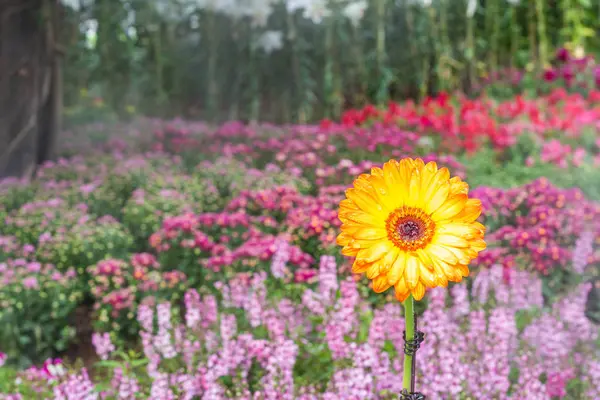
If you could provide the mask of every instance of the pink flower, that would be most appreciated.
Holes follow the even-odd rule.
[[[97,355],[103,360],[107,360],[111,353],[115,351],[116,349],[114,345],[111,341],[110,334],[108,333],[93,333],[92,338],[92,343],[95,349]]]
[[[556,70],[549,68],[551,69],[546,69],[543,74],[543,77],[546,82],[552,82],[556,79],[558,75],[556,71]]]
[[[579,167],[583,164],[584,159],[586,155],[586,152],[584,148],[580,147],[574,151],[572,161],[574,166]]]
[[[570,54],[568,50],[566,48],[562,47],[557,50],[555,56],[558,61],[563,62],[567,62],[570,58]]]
[[[32,276],[25,278],[22,282],[24,287],[27,289],[37,289],[39,288],[39,284],[37,278],[33,276]]]

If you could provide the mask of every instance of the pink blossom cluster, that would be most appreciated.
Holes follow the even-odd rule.
[[[166,218],[161,229],[150,237],[150,244],[159,254],[159,258],[172,259],[185,259],[189,263],[183,270],[196,271],[200,268],[204,268],[214,274],[219,273],[225,268],[236,265],[242,268],[254,268],[258,263],[271,261],[278,249],[280,241],[286,238],[265,233],[259,229],[264,224],[264,219],[251,217],[243,211],[227,213],[215,213],[187,214]],[[308,254],[300,250],[298,246],[290,244],[287,250],[287,262],[295,267],[300,271],[308,271],[314,259]],[[304,280],[306,273],[301,273],[295,278]]]
[[[569,145],[561,143],[558,139],[553,139],[544,143],[541,150],[540,159],[542,162],[555,164],[562,168],[567,168],[570,164],[578,168],[582,165],[587,153],[583,147],[578,147],[574,149]],[[531,165],[535,162],[530,158],[528,164]]]
[[[179,318],[177,309],[168,303],[142,304],[137,313],[144,355],[148,361],[143,371],[120,367],[110,370],[110,388],[99,395],[127,399],[134,393],[148,399],[282,399],[380,399],[400,392],[403,355],[403,319],[400,304],[391,303],[380,309],[372,310],[359,293],[357,283],[353,278],[340,279],[334,258],[325,256],[320,261],[317,290],[306,289],[301,304],[286,298],[272,298],[267,291],[265,272],[243,273],[219,285],[224,304],[219,308],[215,296],[202,296],[195,290],[186,291],[184,313]],[[597,387],[599,365],[593,349],[599,330],[583,315],[589,286],[581,286],[570,295],[554,304],[550,312],[544,312],[540,278],[530,272],[504,269],[498,265],[480,271],[475,277],[472,295],[464,283],[452,286],[449,298],[445,289],[437,288],[428,293],[429,307],[418,319],[420,329],[427,333],[418,354],[418,384],[420,390],[433,398],[463,395],[478,398],[516,399],[527,398],[546,399],[567,397],[567,385],[574,377],[582,381],[591,400]],[[72,373],[61,372],[53,362],[41,370],[30,371],[31,379],[49,374],[55,378],[57,395],[77,394],[84,397],[61,397],[88,399],[94,387],[84,370]],[[326,350],[332,359],[332,373],[324,386],[298,385],[294,370],[302,357],[312,357]],[[517,312],[532,312],[536,315],[520,335],[517,328]],[[100,357],[106,354],[109,342],[105,336],[95,336]],[[223,384],[222,377],[229,377],[234,384],[235,391]],[[510,379],[513,367],[519,368],[518,381]],[[257,368],[262,371],[258,382],[250,380]],[[365,317],[370,321],[364,332]],[[267,337],[257,334],[263,328]]]
[[[66,379],[56,386],[54,388],[54,400],[95,400],[99,399],[99,395],[95,390],[95,386],[90,379],[85,368],[78,374],[74,374],[68,375]]]
[[[109,333],[105,332],[106,333],[99,333],[95,332],[92,336],[92,344],[94,347],[96,354],[103,360],[107,360],[110,354],[116,350],[116,348],[112,342]]]
[[[183,272],[178,270],[166,271],[161,271],[159,262],[155,256],[149,253],[134,253],[128,261],[117,259],[105,259],[87,268],[91,278],[89,283],[91,293],[95,300],[94,309],[100,320],[108,318],[108,326],[113,322],[125,323],[134,320],[134,313],[137,307],[146,299],[152,300],[156,297],[165,297],[176,301],[188,286],[187,277]]]
[[[600,235],[600,208],[597,203],[586,200],[579,189],[561,189],[553,186],[544,177],[517,189],[502,189],[483,187],[473,189],[473,195],[482,201],[486,223],[491,223],[500,227],[485,237],[490,245],[490,251],[484,253],[476,260],[476,264],[489,266],[499,262],[508,269],[514,266],[517,258],[525,257],[527,264],[544,274],[548,273],[554,268],[568,266],[575,255],[573,251],[577,238],[587,231],[596,236]],[[600,253],[589,250],[589,245],[585,252],[587,259],[585,264],[594,264],[600,260]],[[578,248],[578,253],[584,249]]]
[[[0,283],[4,286],[19,284],[25,289],[39,290],[41,286],[46,282],[52,282],[53,285],[69,286],[71,281],[76,275],[75,269],[70,269],[63,273],[57,270],[56,267],[50,264],[45,264],[35,261],[28,261],[22,258],[15,259],[9,259],[5,262],[0,262]]]
[[[578,137],[584,129],[597,129],[598,110],[595,106],[599,98],[598,91],[592,89],[586,98],[578,93],[571,94],[559,87],[547,95],[529,99],[519,96],[503,101],[495,101],[485,96],[475,99],[470,99],[465,96],[450,96],[446,93],[441,93],[437,96],[427,98],[419,104],[410,101],[400,104],[391,102],[386,109],[380,110],[370,104],[359,110],[348,110],[343,114],[339,125],[326,121],[320,125],[327,131],[342,132],[358,126],[378,137],[370,140],[374,145],[383,144],[389,148],[398,148],[398,143],[393,141],[400,137],[402,143],[406,141],[417,142],[417,136],[411,132],[386,136],[386,130],[399,130],[398,126],[413,130],[422,136],[429,135],[441,138],[440,148],[453,152],[461,150],[475,151],[489,140],[498,151],[516,144],[518,136],[524,133],[535,133],[542,137],[557,131],[566,132],[568,136]],[[371,144],[370,151],[375,149]]]

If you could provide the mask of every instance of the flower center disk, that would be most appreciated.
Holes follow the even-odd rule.
[[[412,207],[402,207],[393,211],[389,216],[386,222],[386,229],[388,234],[388,238],[400,249],[406,251],[414,251],[426,247],[430,242],[433,236],[435,229],[435,224],[431,218],[421,209]]]

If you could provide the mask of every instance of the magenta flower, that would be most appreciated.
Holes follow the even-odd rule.
[[[555,56],[557,60],[564,63],[565,62],[569,61],[570,57],[570,53],[569,52],[566,48],[562,47],[556,51],[556,55]]]

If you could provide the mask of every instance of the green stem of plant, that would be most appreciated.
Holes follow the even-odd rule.
[[[570,42],[571,36],[572,31],[570,25],[570,19],[569,10],[571,6],[570,4],[570,0],[561,0],[560,5],[560,10],[562,14],[562,26],[560,30],[560,38],[562,43]]]
[[[208,56],[207,81],[206,104],[206,108],[211,119],[215,117],[216,107],[217,102],[216,98],[218,89],[216,83],[215,78],[217,62],[217,44],[215,43],[216,39],[215,24],[215,16],[212,10],[207,14],[207,29],[209,53]]]
[[[412,295],[410,295],[403,303],[405,311],[405,324],[406,340],[409,341],[414,339],[415,333],[414,324],[415,326],[414,309],[414,300]],[[411,382],[412,362],[413,356],[404,355],[403,376],[403,389],[406,389],[409,393],[411,390]]]
[[[303,111],[305,101],[302,82],[300,59],[298,45],[297,31],[294,16],[292,13],[286,12],[287,32],[287,37],[290,43],[292,55],[292,79],[293,85],[291,85],[292,96],[291,97],[291,102],[294,108],[296,108],[296,120],[300,123],[305,123],[305,114]]]
[[[352,27],[354,43],[352,47],[353,49],[357,67],[356,79],[358,88],[356,96],[354,100],[355,105],[363,105],[366,101],[368,94],[367,92],[368,88],[368,76],[365,63],[363,49],[362,50],[361,32],[357,26],[353,25]]]
[[[155,73],[156,73],[155,78],[156,90],[158,101],[158,105],[161,106],[164,104],[165,95],[163,89],[163,67],[162,48],[162,44],[161,29],[162,27],[159,23],[158,28],[154,33],[155,67],[156,68]]]
[[[529,2],[528,28],[528,32],[530,52],[530,58],[533,62],[537,64],[536,59],[537,61],[537,53],[536,48],[537,50],[536,27],[536,12],[535,3],[532,1]]]
[[[433,42],[435,65],[435,73],[437,82],[435,83],[439,86],[442,81],[444,80],[442,72],[441,72],[444,67],[442,62],[441,52],[442,54],[441,45],[441,41],[436,12],[435,7],[431,6],[427,8],[427,15],[431,33],[431,37]]]
[[[231,91],[231,105],[229,111],[229,120],[239,120],[240,95],[240,89],[242,82],[243,73],[237,73],[234,79]],[[235,52],[239,55],[243,53],[243,46],[239,44],[242,42],[241,37],[244,34],[240,32],[243,27],[241,25],[239,21],[234,21],[232,29],[232,35],[234,39],[235,47]]]
[[[492,19],[492,25],[491,46],[490,61],[489,59],[490,66],[490,70],[493,72],[497,71],[498,67],[499,43],[500,29],[500,25],[498,17],[500,13],[500,8],[497,0],[495,0],[488,5],[490,10],[493,14]]]
[[[511,18],[511,64],[513,67],[517,67],[517,60],[518,56],[519,44],[520,32],[517,17],[517,11],[516,6],[512,5],[510,10]]]
[[[467,65],[467,70],[469,86],[469,90],[473,90],[475,85],[475,56],[474,33],[474,23],[473,18],[467,17],[466,24],[467,29],[466,36],[466,40],[465,57]]]
[[[541,70],[547,62],[547,41],[545,21],[544,8],[544,0],[536,0],[536,11],[538,24],[537,25],[538,35],[538,39],[540,66]]]
[[[325,56],[324,83],[323,85],[325,105],[324,116],[326,118],[330,118],[332,113],[334,93],[334,82],[333,84],[334,76],[333,70],[334,46],[334,24],[333,17],[329,17],[326,22],[325,41]]]
[[[382,75],[386,66],[387,61],[386,46],[386,22],[385,18],[386,8],[386,0],[378,0],[376,4],[376,17],[377,21],[376,42],[376,52],[377,70],[380,79],[384,79]],[[377,97],[376,101],[380,106],[388,102],[388,88],[383,88],[379,87],[377,93]]]
[[[440,55],[444,58],[443,62],[438,61],[438,88],[442,90],[450,90],[454,83],[454,78],[449,61],[452,57],[452,49],[448,31],[448,7],[447,0],[440,0],[439,5],[440,15],[439,13],[440,23],[439,21],[440,29],[440,42],[441,50]]]
[[[250,39],[250,51],[251,79],[250,83],[251,95],[250,120],[254,122],[258,122],[260,115],[261,100],[260,95],[260,56],[255,45],[257,33],[255,29],[251,27],[251,31],[249,35]]]

